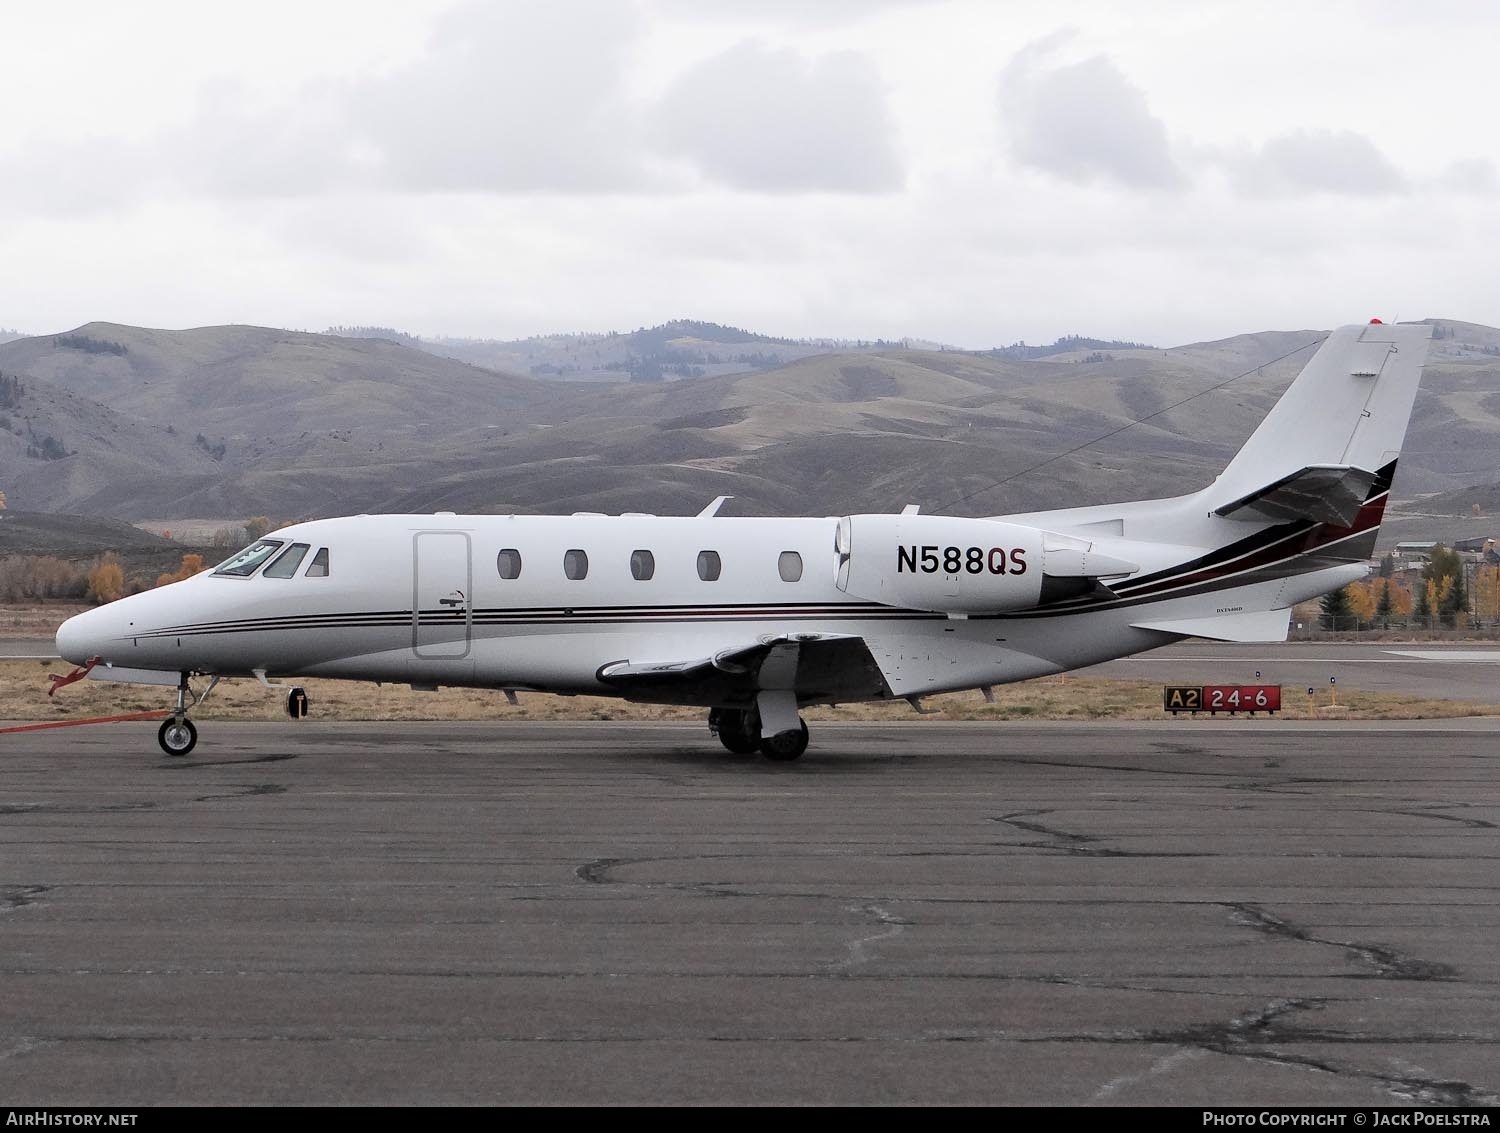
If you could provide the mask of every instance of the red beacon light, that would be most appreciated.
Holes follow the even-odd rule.
[[[1371,318],[1369,321],[1369,325],[1383,325],[1383,320],[1376,318]]]

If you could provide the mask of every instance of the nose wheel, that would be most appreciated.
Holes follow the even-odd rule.
[[[197,743],[197,730],[194,724],[186,718],[171,717],[164,721],[158,732],[158,741],[162,749],[167,755],[180,757],[189,754]]]
[[[168,756],[182,757],[190,753],[197,743],[198,735],[196,727],[187,716],[189,709],[202,703],[218,684],[219,676],[213,676],[202,694],[195,696],[189,682],[190,673],[182,672],[176,690],[176,700],[172,715],[163,722],[158,732],[158,744]]]

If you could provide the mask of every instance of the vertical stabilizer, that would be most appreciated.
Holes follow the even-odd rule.
[[[1228,505],[1314,467],[1351,468],[1377,474],[1397,459],[1402,445],[1425,358],[1430,328],[1424,325],[1389,325],[1374,323],[1334,329],[1269,414],[1206,493],[1211,508]]]

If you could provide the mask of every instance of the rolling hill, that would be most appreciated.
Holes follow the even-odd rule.
[[[15,404],[0,411],[0,484],[14,508],[138,518],[270,515],[282,519],[367,511],[695,511],[717,494],[732,494],[737,514],[830,514],[916,503],[961,514],[982,514],[1170,494],[1205,484],[1261,418],[1322,337],[1319,331],[1267,332],[1168,349],[1081,349],[1028,361],[987,353],[893,348],[807,355],[778,368],[655,383],[548,382],[489,370],[391,341],[237,326],[166,332],[93,322],[70,333],[0,343],[0,373],[18,378]],[[1500,330],[1441,321],[1395,492],[1406,499],[1500,480]]]
[[[651,382],[688,377],[718,376],[769,369],[812,356],[834,352],[859,353],[910,345],[906,343],[799,340],[775,337],[699,320],[674,320],[657,326],[626,332],[555,334],[512,340],[453,338],[421,338],[383,327],[330,327],[330,334],[386,338],[423,351],[498,370],[549,379],[608,382],[628,381]]]

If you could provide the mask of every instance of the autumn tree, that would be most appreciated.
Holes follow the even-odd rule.
[[[1400,617],[1409,617],[1413,612],[1413,596],[1408,588],[1397,581],[1390,588],[1391,598],[1395,614]]]
[[[102,605],[116,600],[124,595],[124,579],[123,568],[112,553],[104,556],[88,574],[86,598],[96,604]]]
[[[1464,582],[1465,572],[1464,563],[1458,552],[1439,544],[1433,551],[1429,561],[1423,569],[1422,576],[1428,583],[1431,592],[1428,597],[1430,608],[1428,612],[1439,616],[1444,624],[1451,627],[1456,624],[1457,615],[1468,610],[1468,599]]]
[[[246,540],[253,542],[265,536],[274,526],[273,520],[266,516],[258,516],[247,520],[244,525]]]
[[[1461,577],[1445,576],[1438,581],[1434,607],[1444,625],[1451,628],[1455,626],[1459,612],[1466,612],[1466,599]]]
[[[1363,628],[1375,615],[1376,601],[1370,584],[1356,582],[1348,585],[1345,589],[1349,609],[1356,621],[1356,628]]]
[[[162,586],[187,579],[201,572],[204,568],[202,556],[195,553],[187,553],[182,556],[181,563],[178,570],[172,573],[163,573],[158,576],[156,586]]]

